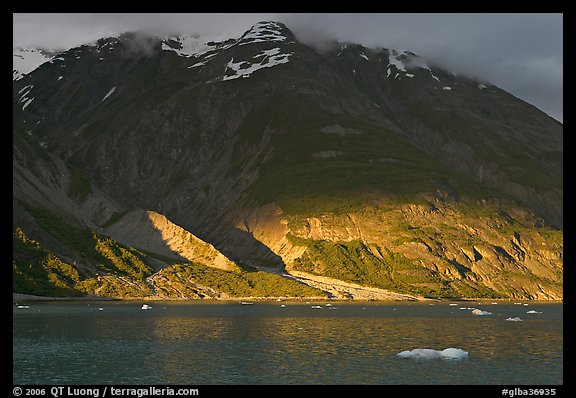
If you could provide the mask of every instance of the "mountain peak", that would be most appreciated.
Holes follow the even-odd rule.
[[[294,36],[290,30],[283,24],[275,21],[262,21],[254,25],[239,38],[239,45],[243,45],[253,43],[275,41],[280,42],[288,40],[293,40]]]

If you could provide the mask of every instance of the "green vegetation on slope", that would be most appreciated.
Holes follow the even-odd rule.
[[[239,272],[231,272],[213,268],[197,263],[190,264],[178,264],[161,271],[159,275],[166,275],[171,279],[168,275],[174,275],[178,278],[184,278],[199,285],[210,288],[234,297],[320,297],[325,295],[322,291],[289,279],[284,278],[280,276],[260,271],[250,272],[243,271]]]
[[[46,296],[78,296],[83,295],[83,293],[73,287],[79,282],[81,277],[77,269],[64,261],[49,251],[41,247],[39,243],[27,237],[25,233],[19,228],[15,228],[13,232],[13,291],[17,293],[22,293]]]
[[[341,242],[316,241],[297,239],[291,238],[294,244],[304,244],[309,247],[302,256],[294,261],[293,269],[318,275],[322,275],[367,286],[376,287],[403,293],[417,294],[432,297],[465,297],[469,295],[476,297],[499,297],[496,293],[485,287],[474,288],[463,283],[451,285],[436,272],[418,265],[412,260],[400,253],[395,253],[387,249],[383,250],[376,245],[368,246],[361,241]]]
[[[132,277],[138,279],[142,279],[152,274],[154,269],[146,261],[147,256],[136,249],[124,246],[108,237],[86,229],[74,226],[68,223],[61,217],[56,216],[47,210],[28,206],[27,209],[41,227],[46,231],[50,233],[72,249],[78,252],[88,261],[95,263],[97,267],[103,271]]]

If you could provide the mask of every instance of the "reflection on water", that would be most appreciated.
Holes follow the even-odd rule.
[[[535,305],[543,314],[525,315],[526,309],[503,304],[491,309],[493,316],[480,317],[447,305],[397,304],[390,305],[338,304],[339,310],[311,309],[309,305],[290,305],[281,309],[276,303],[245,306],[234,304],[154,304],[151,311],[141,311],[136,303],[86,304],[36,303],[28,310],[15,309],[13,319],[14,383],[83,384],[115,383],[138,384],[481,384],[562,384],[562,305]],[[469,357],[460,361],[402,359],[396,353],[415,348],[445,349],[450,346],[469,351]],[[505,322],[506,317],[520,315],[525,322]]]

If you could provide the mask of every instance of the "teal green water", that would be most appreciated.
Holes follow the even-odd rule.
[[[563,306],[559,304],[531,304],[527,306],[510,303],[458,303],[457,307],[444,303],[396,303],[386,304],[364,303],[333,303],[334,310],[321,303],[322,309],[310,308],[319,304],[289,303],[257,303],[250,305],[235,303],[189,303],[153,302],[151,310],[141,310],[141,303],[109,302],[31,302],[28,308],[13,307],[13,384],[376,384],[483,384],[534,385],[563,383]],[[469,356],[459,360],[437,358],[419,359],[398,357],[398,352],[420,348],[440,350],[451,347],[467,351]],[[491,312],[493,315],[478,316],[461,307],[472,307]],[[520,316],[521,322],[505,321]],[[529,310],[542,312],[528,315]]]

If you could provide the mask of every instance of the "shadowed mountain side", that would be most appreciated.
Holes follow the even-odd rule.
[[[214,229],[207,232],[203,238],[211,242],[220,250],[239,263],[254,267],[260,267],[273,268],[277,270],[284,270],[287,263],[301,256],[304,250],[291,244],[286,237],[289,230],[283,217],[283,211],[275,204],[271,203],[263,206],[248,206],[230,213],[219,220]]]
[[[237,269],[236,265],[211,245],[205,242],[179,226],[173,223],[164,216],[155,212],[138,209],[126,214],[104,230],[105,234],[124,244],[136,247],[147,251],[174,258],[183,261],[194,261],[203,263],[210,266],[225,270]]]
[[[234,260],[239,263],[246,266],[258,268],[261,266],[269,268],[284,269],[285,264],[281,257],[263,243],[256,238],[252,232],[237,228],[233,228],[226,231],[223,239],[224,243],[217,248],[222,252],[230,256],[234,255]],[[233,252],[229,249],[234,248]]]

